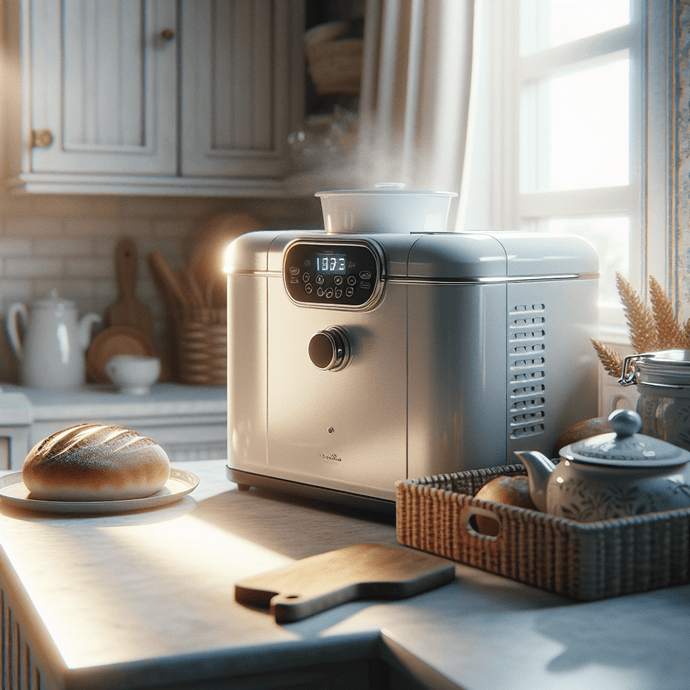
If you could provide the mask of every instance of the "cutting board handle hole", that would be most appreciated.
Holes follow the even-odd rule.
[[[300,595],[296,594],[290,594],[292,595],[287,595],[283,598],[290,600],[295,600],[300,598]]]

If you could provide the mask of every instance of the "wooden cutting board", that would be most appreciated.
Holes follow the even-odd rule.
[[[137,268],[137,252],[135,244],[131,239],[122,239],[115,248],[115,260],[116,274],[122,298],[108,310],[108,322],[110,326],[134,328],[144,334],[144,336],[153,341],[154,337],[152,322],[148,308],[135,298],[134,290]]]
[[[341,604],[361,599],[396,599],[409,597],[451,581],[455,576],[455,565],[445,559],[412,549],[374,544],[359,544],[300,560],[284,568],[245,579],[235,585],[235,598],[240,603],[261,608],[268,608],[278,623],[297,621]]]

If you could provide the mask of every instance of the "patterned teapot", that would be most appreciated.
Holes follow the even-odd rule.
[[[690,507],[690,452],[662,440],[638,433],[642,424],[639,414],[631,410],[616,410],[608,418],[614,432],[599,435],[564,447],[560,450],[561,462],[555,463],[538,452],[520,451],[515,453],[527,468],[530,497],[537,508],[545,513],[582,522],[589,522],[682,508]]]

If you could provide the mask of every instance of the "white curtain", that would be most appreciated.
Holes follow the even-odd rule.
[[[367,0],[364,64],[360,111],[360,155],[368,182],[404,182],[410,188],[460,192],[465,154],[471,78],[474,13],[474,0]]]

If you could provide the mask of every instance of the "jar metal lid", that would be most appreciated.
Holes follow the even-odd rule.
[[[630,355],[624,358],[621,377],[618,382],[622,385],[638,384],[672,388],[679,388],[690,386],[690,350],[666,350]]]

